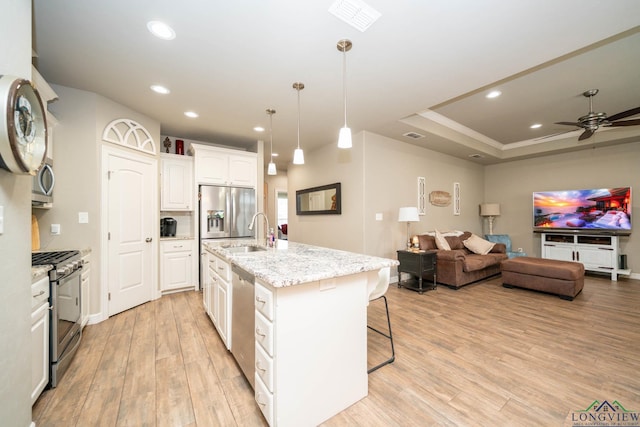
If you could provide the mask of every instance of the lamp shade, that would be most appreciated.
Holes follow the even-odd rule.
[[[270,162],[268,165],[268,175],[276,175],[277,173],[277,171],[276,166],[274,162]]]
[[[351,148],[352,146],[352,140],[351,129],[347,127],[343,127],[342,129],[341,127],[339,134],[338,147],[346,149],[347,148]]]
[[[417,207],[399,207],[398,222],[417,222],[421,219],[419,219],[418,211]]]
[[[480,209],[480,215],[483,216],[499,216],[500,214],[500,205],[496,203],[489,203],[487,204],[481,204]]]

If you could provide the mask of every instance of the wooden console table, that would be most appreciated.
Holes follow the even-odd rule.
[[[421,294],[426,290],[423,286],[423,279],[424,275],[433,277],[433,285],[428,289],[436,289],[436,251],[415,252],[406,250],[399,250],[397,253],[399,263],[398,268],[398,287],[404,287],[408,289],[415,290]],[[401,272],[405,272],[417,277],[417,281],[415,280],[401,281]]]

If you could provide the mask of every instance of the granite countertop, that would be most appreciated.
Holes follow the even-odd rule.
[[[48,276],[48,272],[54,267],[51,265],[45,265],[41,266],[37,266],[31,267],[32,282],[39,280],[43,277]]]
[[[277,240],[275,248],[266,248],[268,250],[245,253],[232,253],[225,249],[231,246],[237,246],[256,245],[255,241],[246,241],[219,246],[202,242],[212,251],[220,255],[239,267],[253,274],[256,278],[274,287],[284,287],[326,279],[360,273],[398,265],[397,260],[378,257],[281,240]]]

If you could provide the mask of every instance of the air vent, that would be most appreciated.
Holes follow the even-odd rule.
[[[478,159],[484,158],[485,157],[480,154],[474,153],[476,154],[472,154],[468,156],[471,158]]]
[[[418,139],[423,138],[426,136],[415,132],[408,132],[404,134],[403,135],[403,136],[414,139]]]
[[[362,32],[368,29],[382,14],[360,0],[338,0],[329,7],[329,12],[338,18]]]

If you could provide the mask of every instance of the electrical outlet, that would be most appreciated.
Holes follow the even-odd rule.
[[[78,215],[78,223],[82,224],[89,223],[89,217],[88,212],[79,212]]]
[[[59,235],[61,231],[60,224],[51,224],[51,234],[55,235]]]
[[[383,219],[383,214],[381,213],[376,213],[375,218],[376,221],[382,221]]]

